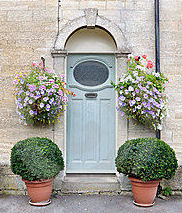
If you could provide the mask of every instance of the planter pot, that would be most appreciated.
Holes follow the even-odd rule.
[[[132,190],[134,198],[134,204],[140,206],[145,207],[149,207],[153,205],[154,204],[154,200],[156,196],[158,185],[160,181],[160,180],[151,181],[147,181],[145,182],[139,179],[134,178],[130,177],[129,178],[130,182],[131,181],[132,186]]]
[[[29,181],[22,179],[25,182],[30,199],[29,203],[32,205],[37,206],[43,206],[47,205],[51,203],[50,199],[52,191],[52,184],[54,179],[52,178],[50,179],[49,179],[41,181]]]

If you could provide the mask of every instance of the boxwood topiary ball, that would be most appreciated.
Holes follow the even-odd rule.
[[[176,170],[178,166],[177,161],[174,150],[165,142],[156,138],[137,138],[139,139],[128,140],[119,148],[117,156],[115,161],[118,172],[140,179],[144,181],[154,180],[158,180],[163,178],[168,179],[172,178],[175,174]]]
[[[11,156],[11,168],[14,174],[20,175],[23,179],[31,181],[36,180],[43,180],[51,178],[57,176],[60,171],[64,169],[64,161],[62,155],[62,153],[58,146],[49,139],[45,138],[34,137],[32,138],[28,138],[24,140],[20,141],[16,144],[14,146],[12,149]]]

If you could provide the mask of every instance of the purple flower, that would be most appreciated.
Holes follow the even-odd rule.
[[[29,104],[33,104],[33,102],[30,98],[29,103]]]
[[[63,96],[62,98],[63,102],[68,102],[68,98]]]
[[[122,110],[121,115],[122,116],[124,116],[124,112]]]
[[[19,90],[18,95],[22,95],[20,94],[23,93],[23,90]]]
[[[17,80],[13,80],[13,84],[15,85],[18,84],[18,80],[16,79]]]
[[[21,85],[22,84],[24,83],[24,79],[21,78],[20,81]]]
[[[147,107],[150,111],[151,107],[150,102],[149,104],[148,102]]]
[[[34,114],[37,115],[37,111],[34,111]]]
[[[59,90],[58,93],[60,96],[63,96],[63,91],[61,90]]]
[[[50,83],[54,83],[54,80],[53,79],[49,79],[49,80]]]
[[[153,89],[154,92],[158,92],[158,91],[154,86]]]
[[[23,100],[20,98],[18,98],[18,102],[21,102]]]
[[[128,90],[125,90],[125,91],[126,96],[129,92]]]
[[[142,102],[143,106],[146,107],[147,106],[146,102]]]
[[[49,101],[50,105],[51,104],[54,102],[54,98],[51,98]]]
[[[149,81],[147,81],[147,84],[150,85],[152,83]]]
[[[138,104],[137,109],[141,109],[141,107],[143,106],[139,105]]]
[[[150,91],[147,93],[150,94],[152,97],[152,92]]]
[[[136,101],[140,101],[142,99],[140,97],[136,97],[135,99]]]
[[[38,95],[35,95],[37,96],[34,96],[35,101],[36,100],[40,97],[42,96]]]
[[[154,100],[153,98],[150,98],[149,101],[150,102],[152,103]]]
[[[34,97],[34,94],[32,93],[30,93],[30,97]]]
[[[46,106],[46,110],[49,111],[50,109],[50,105],[48,103]]]
[[[46,90],[46,87],[44,85],[40,85],[39,88],[39,90]]]
[[[139,93],[139,89],[134,90],[137,92],[135,93]]]
[[[120,99],[122,101],[126,100],[125,99],[125,97],[124,96],[120,96],[119,100]]]
[[[43,76],[39,76],[39,80],[44,80],[44,77]]]
[[[41,90],[41,94],[44,95],[45,94],[44,90]]]
[[[23,107],[24,106],[20,103],[18,103],[18,106],[21,110]]]
[[[148,110],[149,114],[153,115],[155,113],[153,111],[149,111]]]
[[[43,108],[44,107],[44,103],[40,103],[40,107]]]
[[[25,117],[23,113],[21,116],[22,119],[25,119]]]
[[[26,94],[27,96],[31,94],[30,93],[29,91],[26,91]]]
[[[43,99],[45,102],[48,101],[49,98],[48,97],[44,97]]]
[[[140,83],[138,86],[141,90],[142,87]]]
[[[29,112],[30,115],[33,115],[34,113],[33,109],[32,111],[31,109]]]
[[[120,89],[122,90],[124,87],[125,86],[121,86]]]
[[[147,99],[148,99],[148,95],[146,94],[144,94],[144,98]]]
[[[131,107],[137,102],[134,100],[130,100],[129,103]]]
[[[51,87],[55,88],[59,88],[60,87],[56,84],[55,84]]]
[[[28,85],[30,92],[36,91],[35,90],[37,89],[35,85],[34,84],[30,85],[31,84]]]

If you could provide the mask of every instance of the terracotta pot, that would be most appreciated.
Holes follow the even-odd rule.
[[[156,196],[158,185],[160,181],[160,180],[151,181],[147,181],[145,182],[139,179],[134,178],[130,177],[129,178],[130,182],[131,180],[132,186],[132,190],[134,198],[134,204],[139,205],[137,206],[147,207],[152,206],[154,204],[154,200]]]
[[[41,206],[48,205],[50,203],[50,199],[52,191],[52,185],[54,178],[50,178],[52,179],[49,179],[41,181],[29,181],[22,179],[25,182],[30,199],[30,202],[28,202],[32,205]]]

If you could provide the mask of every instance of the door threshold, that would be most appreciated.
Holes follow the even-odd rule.
[[[111,170],[107,171],[109,170],[105,170],[101,172],[99,172],[94,170],[90,171],[84,171],[80,170],[78,171],[68,170],[67,169],[66,174],[84,174],[82,175],[87,174],[116,174],[116,171],[115,170]]]

